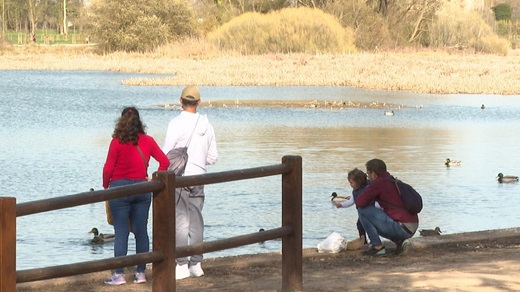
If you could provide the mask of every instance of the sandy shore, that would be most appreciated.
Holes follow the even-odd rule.
[[[86,51],[75,51],[61,50],[57,52],[49,51],[45,53],[27,52],[15,50],[0,54],[0,70],[93,70],[165,74],[165,77],[122,80],[123,85],[174,85],[181,86],[189,84],[216,86],[349,86],[358,88],[378,90],[390,90],[423,93],[458,94],[485,94],[516,95],[520,94],[520,53],[514,51],[506,56],[468,54],[456,52],[365,53],[346,55],[307,55],[301,54],[283,55],[279,54],[255,56],[217,55],[198,56],[178,58],[157,54],[135,54],[117,53],[105,55],[99,55]]]
[[[520,281],[518,275],[520,261],[517,256],[520,239],[520,228],[503,229],[445,235],[437,237],[413,237],[412,248],[407,256],[393,256],[394,245],[387,244],[387,256],[383,258],[365,257],[361,251],[345,251],[334,254],[317,253],[315,248],[303,250],[303,291],[472,291],[520,291]],[[190,278],[177,282],[177,291],[280,291],[282,277],[280,253],[268,254],[246,255],[208,259],[203,262],[206,275],[200,278]],[[37,291],[41,292],[76,291],[80,292],[95,291],[152,291],[151,278],[151,270],[147,270],[147,275],[149,282],[145,284],[137,284],[129,283],[122,286],[112,287],[103,284],[103,279],[109,275],[109,271],[70,277],[19,284],[16,291]],[[131,281],[132,271],[127,272],[127,281]]]

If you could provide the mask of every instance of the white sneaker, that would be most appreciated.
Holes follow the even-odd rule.
[[[199,263],[192,265],[190,265],[189,270],[190,276],[195,277],[200,277],[204,275],[204,272],[201,267],[201,263],[199,261]]]
[[[179,280],[187,278],[190,276],[190,271],[188,267],[188,264],[181,265],[177,264],[176,267],[176,273],[175,271],[176,280]]]

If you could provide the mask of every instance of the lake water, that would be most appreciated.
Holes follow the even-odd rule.
[[[412,184],[423,196],[425,206],[420,215],[420,228],[441,227],[445,234],[520,226],[520,184],[498,184],[495,178],[498,173],[520,175],[520,139],[517,134],[520,127],[520,96],[462,95],[435,95],[363,90],[344,87],[201,87],[203,100],[293,99],[298,100],[382,102],[406,105],[405,109],[395,110],[395,116],[385,116],[383,109],[348,108],[343,110],[320,108],[264,108],[224,107],[201,108],[200,112],[208,115],[215,128],[220,157],[217,164],[209,167],[209,172],[215,172],[277,164],[285,154],[303,156],[303,247],[313,247],[335,230],[350,240],[357,236],[355,224],[357,217],[355,209],[335,209],[328,198],[333,191],[349,195],[351,191],[346,179],[346,172],[355,167],[363,169],[365,161],[376,157],[385,160],[391,173]],[[133,87],[120,85],[120,81],[138,74],[65,71],[0,71],[1,121],[0,159],[4,175],[0,176],[1,196],[17,197],[17,203],[74,194],[101,187],[101,174],[115,120],[124,106],[133,105],[139,108],[148,132],[162,145],[167,123],[179,111],[160,108],[153,105],[177,102],[182,87]],[[107,223],[103,203],[98,203],[17,218],[17,270],[113,257],[113,244],[94,246],[89,244],[89,230],[94,226],[106,233],[114,231]],[[281,182],[279,176],[231,183],[207,185],[204,213],[206,225],[205,240],[210,241],[276,227],[281,224]],[[207,254],[206,257],[281,251],[281,242],[270,241],[261,246],[256,244],[230,250]],[[461,166],[446,168],[443,161],[447,158],[463,161]],[[133,238],[129,254],[134,253]],[[151,170],[156,169],[157,163],[151,163]]]

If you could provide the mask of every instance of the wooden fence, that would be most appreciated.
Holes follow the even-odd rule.
[[[302,291],[302,158],[298,156],[283,156],[281,164],[245,169],[176,178],[173,172],[155,172],[151,181],[115,188],[17,204],[14,197],[0,197],[0,292],[16,291],[16,283],[22,283],[83,274],[148,263],[153,263],[152,274],[152,291],[176,291],[175,276],[176,258],[228,249],[282,237],[282,291]],[[141,194],[153,191],[153,247],[151,252],[107,259],[16,271],[16,217],[29,215]],[[230,238],[175,248],[175,188],[198,185],[203,185],[272,176],[282,174],[282,226],[277,228]]]

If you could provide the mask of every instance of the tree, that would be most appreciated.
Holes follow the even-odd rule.
[[[190,8],[184,0],[120,0],[114,1],[102,1],[93,5],[93,17],[94,35],[99,42],[102,48],[106,51],[117,51],[117,50],[142,52],[151,50],[162,44],[190,35],[194,33],[194,22]]]
[[[35,17],[36,12],[35,11],[35,7],[36,5],[35,0],[28,0],[28,10],[30,26],[30,32],[32,36],[35,32],[36,27],[35,26],[36,21],[35,20],[36,15]]]
[[[62,32],[65,36],[66,35],[68,34],[67,30],[68,26],[67,19],[67,0],[63,0],[63,28]]]

